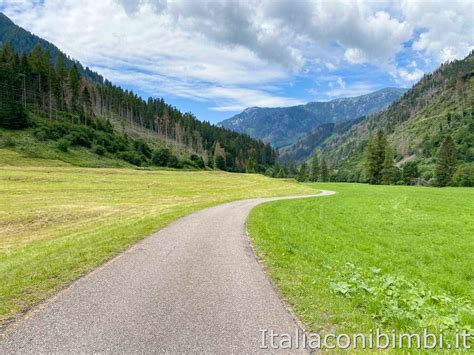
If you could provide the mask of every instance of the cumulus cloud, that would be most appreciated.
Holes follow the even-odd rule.
[[[470,0],[450,0],[449,2],[440,0],[420,1],[415,1],[405,0],[402,5],[403,14],[409,23],[414,27],[421,29],[421,33],[415,40],[413,44],[413,49],[417,51],[421,51],[433,56],[440,61],[445,61],[465,57],[474,47],[474,23],[473,19],[474,9],[474,2]]]
[[[398,70],[399,77],[400,76],[404,81],[409,82],[413,82],[419,80],[424,74],[425,73],[421,70],[417,68],[410,72],[407,70],[402,68]]]
[[[424,67],[413,66],[411,58],[404,64],[396,60],[399,54],[410,56],[420,53],[437,65],[441,61],[465,56],[473,46],[473,2],[469,0],[434,1],[406,1],[400,4],[394,1],[365,2],[346,0],[321,1],[303,0],[235,0],[231,1],[205,0],[10,0],[0,0],[0,9],[23,27],[55,43],[67,53],[119,83],[142,87],[148,94],[174,96],[206,101],[215,110],[234,110],[249,106],[281,106],[301,103],[300,99],[286,95],[278,88],[296,77],[321,73],[334,72],[369,65],[389,73],[398,81],[410,83],[422,76]],[[374,84],[349,83],[341,77],[342,84],[328,88],[327,96],[337,96],[344,91],[347,96],[372,88]]]

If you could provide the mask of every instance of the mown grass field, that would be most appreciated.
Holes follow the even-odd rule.
[[[197,210],[228,201],[245,198],[313,193],[315,189],[287,180],[279,180],[267,178],[260,175],[232,174],[221,172],[123,169],[101,169],[72,167],[63,162],[24,157],[10,150],[0,149],[0,324],[13,317],[113,256],[134,242],[147,236],[173,220]]]
[[[373,186],[357,184],[329,184],[310,184],[315,188],[334,190],[337,194],[330,197],[271,202],[258,206],[250,213],[248,229],[259,256],[264,262],[268,271],[297,315],[308,325],[310,330],[320,332],[368,333],[370,329],[380,328],[389,330],[414,331],[427,327],[435,331],[444,330],[448,333],[458,329],[474,329],[474,188],[430,188],[403,186]]]

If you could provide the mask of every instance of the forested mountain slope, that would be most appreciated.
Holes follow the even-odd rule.
[[[197,120],[191,113],[184,113],[160,99],[150,98],[145,101],[134,93],[114,85],[106,80],[91,80],[91,76],[101,78],[97,73],[81,75],[80,64],[70,60],[53,45],[13,25],[5,16],[0,16],[2,40],[9,39],[0,50],[0,127],[11,129],[29,128],[34,137],[41,140],[63,140],[63,149],[68,150],[67,146],[82,146],[113,159],[121,159],[135,165],[159,165],[178,166],[175,155],[182,156],[188,163],[192,161],[199,167],[207,166],[229,171],[263,171],[274,163],[277,154],[270,145],[241,134]],[[162,154],[167,157],[174,156],[171,163],[163,163]],[[9,133],[4,130],[0,134],[5,138]],[[30,53],[26,50],[36,42]]]
[[[305,136],[319,126],[329,123],[336,124],[380,111],[402,96],[406,89],[396,88],[386,88],[369,94],[350,98],[341,98],[326,102],[311,102],[304,105],[276,108],[264,108],[256,107],[248,108],[241,113],[221,122],[220,125],[238,132],[246,133],[255,138],[270,142],[276,147],[282,147],[294,143],[300,138]]]
[[[341,180],[362,181],[364,150],[370,137],[380,130],[387,134],[388,142],[395,155],[398,166],[408,161],[415,162],[422,178],[428,180],[432,178],[434,166],[437,160],[436,156],[441,143],[448,135],[453,138],[456,148],[458,161],[470,164],[474,161],[474,55],[472,51],[466,58],[443,64],[434,72],[426,75],[397,101],[384,111],[370,116],[360,122],[350,126],[344,131],[332,135],[317,146],[316,151],[321,153],[327,159],[334,170],[334,179]]]

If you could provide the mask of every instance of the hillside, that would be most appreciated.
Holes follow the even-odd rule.
[[[406,90],[399,88],[387,88],[369,94],[350,98],[341,98],[326,102],[313,102],[303,105],[278,108],[264,108],[256,107],[248,108],[241,113],[219,123],[223,127],[239,132],[248,134],[253,137],[271,143],[276,147],[282,147],[294,143],[300,138],[306,135],[318,126],[329,123],[336,124],[380,111],[402,96]]]
[[[434,72],[426,75],[397,101],[384,111],[370,116],[344,130],[332,135],[317,145],[317,149],[329,162],[334,169],[334,179],[344,181],[363,181],[363,154],[369,137],[379,130],[383,130],[387,135],[390,146],[394,151],[397,166],[412,160],[416,165],[421,178],[427,181],[432,179],[437,153],[441,143],[448,135],[452,137],[456,145],[460,166],[466,166],[474,161],[474,121],[473,117],[474,101],[474,55],[472,51],[466,58],[443,64]]]
[[[295,143],[288,146],[284,147],[279,150],[279,158],[281,162],[286,163],[293,161],[296,162],[301,162],[306,160],[311,156],[315,149],[331,136],[340,134],[347,131],[349,128],[365,119],[367,117],[363,116],[358,118],[349,120],[339,123],[328,123],[320,125],[315,128],[308,134],[301,138]]]
[[[80,148],[88,158],[80,161],[76,165],[102,165],[95,159],[89,159],[91,155],[100,157],[107,166],[127,163],[140,166],[207,167],[236,172],[263,172],[275,162],[276,153],[270,145],[241,134],[197,120],[191,113],[184,113],[160,99],[150,98],[146,101],[134,93],[116,86],[67,57],[52,44],[18,27],[2,14],[0,18],[0,40],[4,43],[0,50],[0,128],[0,147],[11,147],[20,152],[45,158],[53,157],[76,163],[66,153]],[[22,130],[23,134],[13,134],[12,129]],[[38,148],[32,151],[32,145]]]

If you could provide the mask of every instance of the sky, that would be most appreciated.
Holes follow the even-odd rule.
[[[403,0],[399,1],[299,0],[49,0],[0,0],[0,9],[17,24],[58,46],[61,50],[115,83],[144,97],[161,97],[185,112],[191,111],[200,119],[216,123],[252,106],[268,107],[291,106],[313,101],[322,101],[365,94],[386,87],[410,87],[426,73],[432,71],[443,62],[464,57],[474,48],[474,0]]]

